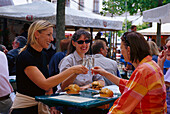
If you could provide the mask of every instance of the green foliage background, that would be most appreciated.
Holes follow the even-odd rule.
[[[103,1],[103,9],[102,7],[103,11],[99,12],[103,15],[106,15],[107,12],[111,13],[112,15],[113,13],[113,16],[117,14],[118,15],[120,15],[126,12],[126,10],[127,9],[127,12],[131,13],[129,14],[131,15],[135,14],[139,12],[140,12],[141,16],[143,12],[143,11],[153,8],[157,7],[159,6],[159,2],[161,2],[162,5],[164,5],[168,3],[170,3],[170,0],[107,0],[108,1],[104,0]],[[125,3],[127,1],[127,8],[126,8]]]
[[[139,11],[141,16],[143,13],[143,11],[153,8],[157,7],[161,5],[166,5],[164,4],[170,3],[170,0],[103,0],[103,7],[103,11],[99,12],[102,14],[100,15],[106,15],[108,12],[112,14],[112,16],[118,15],[122,15],[123,14],[127,11],[131,15],[137,14]],[[141,25],[138,25],[137,27],[137,31],[140,30],[150,27],[149,25],[150,24],[145,22]],[[123,26],[121,31],[118,31],[118,36],[121,36],[122,34],[122,33],[126,32],[125,26],[125,22],[124,21]],[[127,20],[127,30],[129,30],[132,24],[131,22]],[[127,6],[126,8],[125,2],[127,2]]]
[[[136,24],[137,28],[137,32],[139,30],[145,29],[150,27],[150,24],[147,22],[143,22],[143,24],[137,25]],[[118,35],[119,37],[122,36],[123,33],[126,32],[125,25],[125,20],[122,27],[122,30],[120,31],[118,31]],[[132,25],[131,21],[128,21],[127,19],[127,30],[131,30],[130,29]]]

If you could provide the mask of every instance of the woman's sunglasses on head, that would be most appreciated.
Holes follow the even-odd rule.
[[[79,44],[83,44],[85,41],[86,44],[90,43],[91,40],[87,40],[83,41],[84,40],[80,40],[78,41],[74,41],[77,42]]]
[[[123,35],[123,37],[128,47],[129,45],[130,47],[130,44],[127,38],[127,34],[130,32],[125,32]]]

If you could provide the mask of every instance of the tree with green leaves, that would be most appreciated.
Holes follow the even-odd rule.
[[[102,7],[103,11],[99,12],[103,15],[106,15],[107,11],[108,12],[112,14],[113,14],[113,16],[117,14],[118,15],[124,14],[126,11],[130,13],[130,15],[136,14],[136,13],[140,12],[141,16],[143,12],[143,11],[153,8],[169,3],[170,3],[170,0],[103,0],[103,9]],[[125,2],[127,2],[127,10],[126,7]]]
[[[116,14],[120,15],[126,12],[129,12],[130,15],[137,14],[139,11],[142,16],[143,12],[143,11],[147,10],[160,6],[164,5],[168,3],[170,3],[170,0],[103,0],[103,9],[102,7],[103,11],[101,13],[102,15],[106,15],[108,12],[112,14],[112,16],[116,15]],[[157,41],[156,41],[158,46],[160,47],[161,45],[161,23],[157,23]]]
[[[147,22],[143,22],[143,24],[141,24],[137,25],[137,31],[140,30],[145,29],[150,27],[149,23]],[[126,25],[125,27],[125,20],[123,23],[122,30],[120,31],[118,31],[118,36],[120,37],[125,31],[126,33],[126,27],[125,29]],[[131,29],[132,23],[131,21],[127,20],[127,30]]]

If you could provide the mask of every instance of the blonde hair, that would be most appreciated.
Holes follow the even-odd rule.
[[[28,30],[28,34],[27,43],[21,50],[20,53],[25,50],[27,49],[28,45],[38,44],[38,42],[36,40],[35,35],[34,35],[36,31],[40,32],[40,33],[50,27],[51,27],[55,26],[53,25],[48,21],[44,20],[38,20],[34,22],[33,22],[30,26]]]
[[[155,55],[159,55],[159,51],[158,47],[155,42],[151,41],[148,41],[149,46],[150,48],[150,52],[151,56]]]

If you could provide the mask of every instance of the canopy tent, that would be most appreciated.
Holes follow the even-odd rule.
[[[162,23],[166,23],[170,22],[169,17],[170,19],[170,12],[169,14],[170,10],[170,3],[168,4],[166,4],[166,5],[151,9],[143,12],[143,21],[146,22],[157,22],[157,35],[156,42],[159,47],[161,46],[161,25]]]
[[[28,4],[21,5],[11,6],[0,7],[0,17],[5,18],[20,20],[27,21],[33,21],[41,19],[45,19],[48,20],[54,24],[56,24],[56,5],[52,3],[45,1],[38,1],[36,2],[35,2]],[[121,30],[122,28],[122,24],[123,22],[118,20],[114,20],[113,18],[101,16],[90,12],[86,12],[69,8],[70,7],[66,7],[65,12],[65,22],[66,28],[83,27],[91,28],[103,30],[116,30],[114,31]]]
[[[154,40],[156,43],[157,39],[157,23],[156,22],[152,24],[154,25],[150,28],[145,29],[137,31],[138,32],[144,35],[145,36],[147,36],[147,39],[150,40]],[[165,41],[170,35],[170,26],[169,28],[170,24],[170,23],[165,23],[167,24],[162,24],[161,27],[161,34],[160,43],[160,47],[165,45]]]
[[[151,9],[143,12],[143,21],[146,22],[150,22],[165,23],[170,23],[170,3],[168,4],[166,4],[166,5]]]
[[[154,25],[150,28],[145,29],[137,31],[138,32],[142,34],[147,36],[150,35],[157,35],[157,24],[155,23],[152,24]],[[162,24],[161,29],[162,27],[161,31],[161,35],[170,35],[170,23],[165,23],[167,24]]]
[[[4,6],[13,5],[14,5],[13,0],[0,0],[0,7]]]

